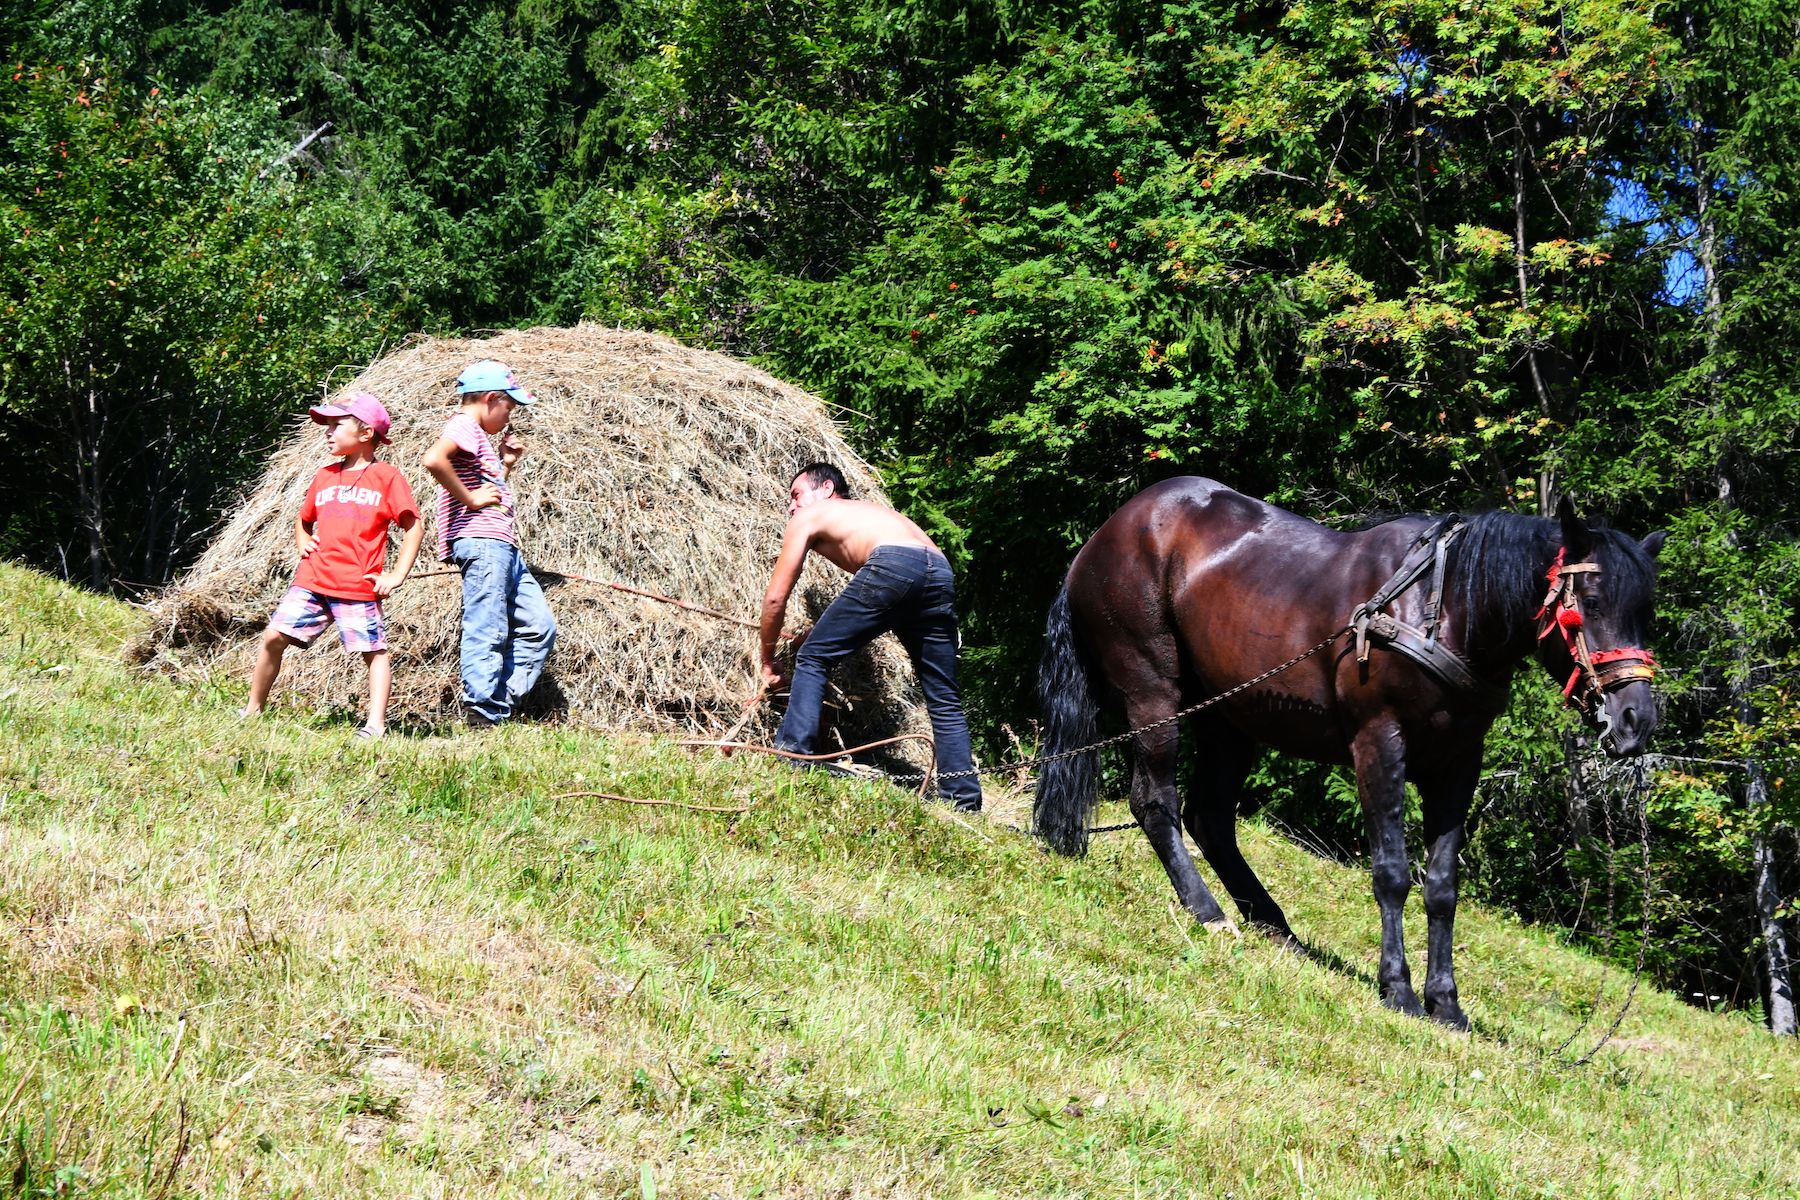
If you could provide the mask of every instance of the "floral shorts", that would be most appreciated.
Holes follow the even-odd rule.
[[[343,647],[350,652],[368,653],[387,650],[380,600],[345,599],[321,595],[295,585],[290,588],[276,609],[270,623],[271,627],[290,637],[303,646],[310,645],[329,622],[336,621]]]

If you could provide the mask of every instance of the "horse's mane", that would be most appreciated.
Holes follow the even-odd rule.
[[[1338,527],[1347,532],[1365,532],[1393,522],[1409,519],[1436,519],[1434,514],[1416,511],[1377,511],[1352,515],[1340,526],[1333,522],[1334,527]]]
[[[1465,651],[1475,657],[1517,651],[1514,642],[1529,637],[1530,622],[1543,600],[1548,584],[1545,572],[1563,537],[1558,522],[1551,519],[1498,511],[1461,514],[1465,529],[1449,547],[1446,592],[1464,619]],[[1648,596],[1656,581],[1653,563],[1637,541],[1615,530],[1590,526],[1598,554],[1603,554],[1614,596]]]
[[[1560,539],[1559,526],[1549,519],[1501,511],[1486,511],[1461,514],[1465,529],[1449,547],[1446,590],[1464,619],[1465,653],[1484,658],[1484,652],[1506,651],[1542,600],[1547,585],[1543,575]]]

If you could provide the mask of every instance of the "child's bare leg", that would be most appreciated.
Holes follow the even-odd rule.
[[[380,735],[385,733],[385,720],[391,691],[392,669],[389,651],[384,650],[364,652],[363,656],[369,670],[370,693],[368,716],[365,727],[371,734]]]
[[[247,716],[258,714],[263,710],[272,687],[279,674],[285,652],[289,646],[298,644],[290,637],[271,626],[266,628],[260,639],[258,651],[251,675],[249,697],[241,712]]]

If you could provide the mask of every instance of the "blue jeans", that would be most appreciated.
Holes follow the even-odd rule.
[[[499,539],[463,536],[450,543],[451,559],[461,569],[463,598],[460,652],[460,672],[465,706],[494,722],[505,721],[538,680],[555,639],[556,625],[540,586],[526,568],[517,546]]]
[[[949,564],[941,554],[917,546],[880,545],[818,620],[796,656],[788,708],[775,739],[779,748],[812,754],[819,733],[826,678],[831,667],[884,632],[892,629],[908,652],[921,685],[933,731],[938,774],[971,770],[970,740],[956,679],[958,634],[954,605],[954,584]],[[940,793],[960,810],[975,811],[981,807],[981,787],[977,776],[940,779]]]

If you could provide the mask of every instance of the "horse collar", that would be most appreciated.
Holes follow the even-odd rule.
[[[1508,694],[1507,685],[1497,685],[1477,675],[1468,660],[1444,644],[1438,637],[1449,546],[1465,526],[1453,517],[1425,530],[1416,540],[1393,577],[1352,613],[1349,624],[1355,633],[1358,664],[1368,663],[1370,639],[1409,658],[1451,689],[1472,695],[1478,704],[1497,712],[1504,708]],[[1403,622],[1386,611],[1387,605],[1422,579],[1428,579],[1422,627]]]

